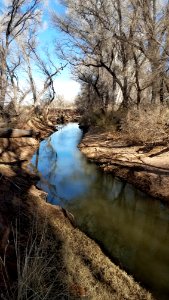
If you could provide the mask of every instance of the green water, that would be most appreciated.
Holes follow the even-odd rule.
[[[77,145],[82,137],[82,133],[76,123],[72,123],[65,126],[46,140],[41,143],[38,155],[34,155],[32,162],[41,174],[41,180],[37,185],[48,192],[48,201],[54,204],[60,204],[74,214],[77,224],[80,228],[99,243],[104,251],[112,260],[123,268],[139,282],[153,293],[157,299],[164,300],[169,300],[169,208],[165,207],[162,203],[151,198],[132,187],[109,175],[104,174],[98,170],[96,166],[88,162],[78,149]]]

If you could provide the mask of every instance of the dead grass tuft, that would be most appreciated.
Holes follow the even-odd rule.
[[[67,291],[64,284],[64,277],[62,273],[62,261],[58,260],[58,256],[55,252],[60,249],[55,247],[59,246],[54,242],[52,234],[50,236],[50,229],[46,221],[39,223],[39,218],[35,218],[32,223],[29,234],[28,232],[23,233],[23,229],[20,228],[20,221],[16,221],[16,226],[12,227],[12,232],[4,253],[4,258],[1,257],[1,271],[3,271],[3,279],[4,283],[3,292],[1,290],[1,298],[5,300],[29,300],[52,299],[50,300],[59,299],[66,299]],[[17,273],[17,276],[11,280],[11,272]],[[9,263],[9,254],[13,256],[13,261]]]
[[[148,143],[155,142],[163,140],[168,139],[169,131],[169,108],[166,104],[166,106],[154,106],[149,105],[145,106],[140,106],[140,108],[139,109],[135,108],[131,108],[127,113],[125,117],[126,118],[122,118],[121,123],[121,128],[122,132],[126,134],[128,137],[128,139],[134,143]]]

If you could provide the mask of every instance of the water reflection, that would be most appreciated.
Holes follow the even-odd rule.
[[[42,176],[39,186],[49,193],[48,200],[55,204],[62,204],[74,214],[79,226],[92,237],[100,243],[105,251],[139,281],[140,281],[154,293],[158,299],[163,300],[169,299],[169,209],[165,207],[159,202],[152,199],[132,187],[98,171],[95,165],[88,163],[84,157],[77,148],[77,146],[82,134],[77,124],[69,124],[54,134],[48,139],[42,142],[39,150],[38,159],[36,153],[32,160],[35,166],[37,163],[38,169]]]

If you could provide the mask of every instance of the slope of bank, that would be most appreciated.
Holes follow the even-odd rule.
[[[122,135],[117,132],[110,131],[108,130],[100,131],[100,128],[91,128],[85,135],[79,146],[80,149],[90,161],[94,162],[106,172],[111,173],[120,178],[132,184],[136,187],[152,196],[168,203],[169,199],[169,148],[165,144],[153,143],[150,145],[139,146],[141,145],[134,145],[128,141],[127,137]]]
[[[103,253],[97,244],[76,228],[73,217],[70,213],[60,207],[46,203],[46,194],[35,187],[38,177],[30,172],[28,166],[28,162],[39,145],[39,141],[34,138],[11,138],[7,139],[1,139],[1,157],[0,196],[1,200],[0,219],[0,234],[1,238],[0,249],[1,261],[0,284],[1,296],[5,299],[99,299],[105,300],[112,299],[128,299],[132,300],[154,299],[147,291],[142,288],[129,276],[112,263]],[[40,139],[52,132],[51,128],[47,128],[47,123],[46,125],[34,120],[25,125],[26,128],[30,127],[38,130]]]

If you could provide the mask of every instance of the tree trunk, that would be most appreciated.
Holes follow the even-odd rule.
[[[122,92],[123,96],[123,103],[122,104],[124,108],[128,108],[129,100],[128,87],[128,83],[126,75],[124,78],[124,84]]]
[[[0,109],[3,110],[5,101],[5,98],[7,86],[6,71],[6,59],[5,54],[3,55],[1,55],[1,64],[0,81]]]
[[[164,80],[162,76],[160,83],[160,103],[163,104],[164,102]]]

